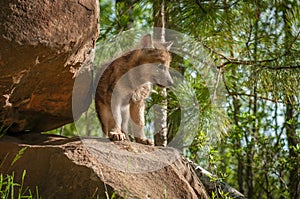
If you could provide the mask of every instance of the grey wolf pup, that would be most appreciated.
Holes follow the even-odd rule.
[[[141,40],[136,49],[122,55],[111,62],[104,70],[100,78],[96,89],[95,100],[95,106],[98,117],[102,126],[103,133],[113,141],[120,141],[128,139],[128,128],[130,123],[132,133],[136,142],[148,145],[152,145],[153,144],[151,140],[146,138],[144,132],[145,120],[144,122],[145,100],[150,94],[152,90],[152,84],[155,84],[161,87],[168,87],[172,85],[173,81],[169,72],[169,68],[171,60],[171,56],[169,52],[172,42],[163,42],[153,41],[151,35],[147,33]]]

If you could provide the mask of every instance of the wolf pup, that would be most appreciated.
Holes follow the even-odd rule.
[[[148,145],[153,145],[152,141],[146,138],[144,132],[144,127],[145,123],[144,119],[145,103],[145,99],[148,97],[152,90],[152,84],[155,84],[161,87],[167,87],[172,85],[173,81],[169,72],[169,68],[171,60],[171,56],[169,52],[171,46],[173,42],[163,42],[153,41],[151,35],[147,33],[141,40],[137,49],[134,50],[122,55],[111,62],[105,69],[100,78],[96,89],[95,100],[95,108],[105,136],[115,141],[119,141],[128,139],[128,127],[130,122],[131,130],[136,142]]]

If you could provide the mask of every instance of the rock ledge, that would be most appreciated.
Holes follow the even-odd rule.
[[[178,152],[171,148],[162,148],[147,146],[130,142],[111,142],[105,139],[94,139],[66,138],[55,136],[32,134],[29,134],[18,137],[5,136],[0,139],[0,163],[7,156],[0,170],[1,173],[9,173],[14,171],[16,179],[20,181],[23,170],[26,170],[25,186],[29,186],[33,191],[37,185],[42,198],[92,198],[98,196],[101,198],[106,198],[105,191],[110,195],[114,193],[121,198],[164,198],[164,194],[169,198],[208,198],[207,194],[201,182],[187,160]],[[11,162],[20,149],[27,148],[18,161],[11,167],[9,166]]]

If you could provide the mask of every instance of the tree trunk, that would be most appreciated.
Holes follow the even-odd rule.
[[[296,131],[297,125],[297,119],[294,101],[294,96],[288,96],[286,107],[285,118],[286,135],[287,137],[289,152],[290,165],[289,166],[289,182],[288,186],[291,199],[299,199],[300,197],[300,156],[296,149],[298,145],[299,147],[300,141]]]
[[[242,153],[241,155],[239,152],[237,160],[238,161],[237,170],[237,176],[238,180],[239,190],[243,195],[244,191],[244,180],[243,176],[244,166]],[[239,125],[239,120],[238,115],[240,111],[240,107],[238,97],[237,95],[233,95],[234,115],[234,122],[236,126],[239,130],[240,126]],[[242,147],[241,144],[241,140],[236,136],[237,137],[235,145],[236,150],[240,149]]]
[[[297,135],[297,131],[296,131],[298,123],[297,119],[296,108],[295,110],[296,104],[295,100],[296,98],[295,94],[291,94],[289,90],[287,90],[285,100],[286,107],[285,114],[285,126],[288,145],[289,153],[289,159],[290,163],[288,168],[289,170],[289,181],[288,186],[291,199],[300,199],[300,156],[298,151],[297,153],[297,147],[299,147],[300,139]],[[289,23],[287,23],[290,9],[288,8],[289,0],[282,5],[284,7],[283,12],[284,25],[285,41],[285,50],[288,54],[290,50],[289,41],[293,37],[292,33],[292,29]]]
[[[163,89],[159,89],[159,92],[162,98],[164,98],[161,104],[157,106],[154,107],[154,125],[155,133],[154,138],[156,147],[157,146],[166,146],[167,144],[167,131],[168,133],[167,126],[167,99],[166,101],[167,94],[167,90],[168,89],[164,88]],[[159,40],[163,42],[165,41],[165,33],[164,8],[164,0],[154,0],[153,3],[153,11],[154,27],[161,27],[161,29],[154,29],[154,39]]]

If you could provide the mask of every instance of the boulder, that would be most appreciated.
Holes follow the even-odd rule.
[[[29,187],[34,192],[37,185],[39,195],[43,198],[107,198],[106,193],[112,198],[113,194],[117,198],[168,198],[177,199],[208,198],[207,194],[202,183],[197,176],[193,168],[189,163],[177,150],[166,147],[163,148],[143,145],[131,142],[111,142],[103,138],[99,139],[83,138],[66,138],[55,136],[32,134],[28,134],[17,137],[4,136],[0,141],[0,163],[2,162],[0,169],[0,173],[7,174],[14,172],[15,182],[21,182],[22,174],[25,169],[26,173],[23,188]],[[20,157],[14,164],[13,160],[18,153]],[[26,149],[20,154],[21,149]]]
[[[38,132],[47,131],[56,128],[73,121],[72,106],[72,92],[76,92],[76,100],[73,100],[74,105],[78,107],[75,117],[79,116],[82,112],[86,110],[91,101],[90,93],[90,89],[92,81],[91,74],[93,58],[93,52],[98,35],[98,31],[99,5],[97,0],[30,0],[26,1],[14,0],[0,0],[0,127],[5,127],[10,132]],[[81,84],[74,87],[75,78],[82,78]]]

